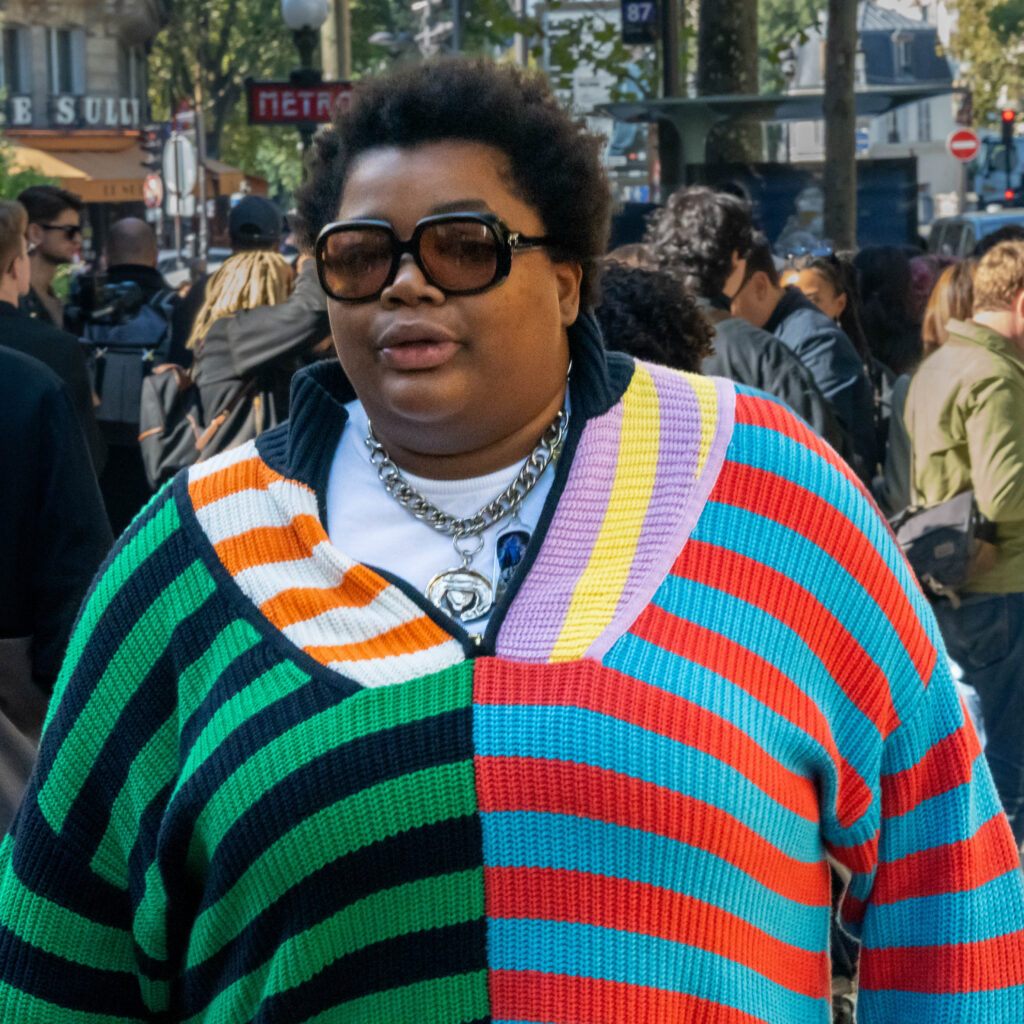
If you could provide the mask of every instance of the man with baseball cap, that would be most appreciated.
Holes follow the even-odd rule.
[[[229,232],[232,248],[236,252],[254,249],[277,249],[282,236],[283,221],[280,211],[274,203],[262,196],[247,195],[231,209],[229,216]]]

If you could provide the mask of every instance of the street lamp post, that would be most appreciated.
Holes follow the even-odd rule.
[[[320,37],[320,29],[327,19],[329,12],[326,0],[282,0],[281,9],[283,19],[287,27],[291,30],[300,61],[300,68],[290,73],[291,83],[301,87],[312,87],[322,82],[322,73],[313,63],[315,49]],[[301,124],[299,130],[304,151],[310,145],[315,129],[313,125]]]

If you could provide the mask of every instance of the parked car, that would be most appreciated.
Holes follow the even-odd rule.
[[[969,212],[954,216],[939,218],[932,222],[928,238],[928,250],[939,255],[961,258],[970,254],[979,240],[1002,227],[1012,224],[1024,228],[1024,209],[1007,209],[994,212]]]
[[[189,279],[189,256],[183,252],[179,266],[177,251],[172,250],[160,250],[158,257],[157,269],[164,277],[170,286],[176,288]],[[231,250],[227,248],[215,248],[209,248],[206,263],[206,272],[211,273],[220,267],[231,255]]]

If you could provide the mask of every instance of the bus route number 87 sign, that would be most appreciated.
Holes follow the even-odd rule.
[[[627,45],[642,45],[656,42],[658,37],[658,6],[656,0],[622,0],[621,10],[622,30],[622,42]]]

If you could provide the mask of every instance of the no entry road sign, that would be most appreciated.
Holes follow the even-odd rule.
[[[960,161],[970,161],[976,156],[980,148],[980,140],[977,134],[969,129],[960,129],[951,133],[947,140],[947,147],[951,155]]]

